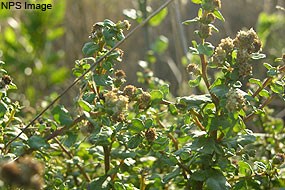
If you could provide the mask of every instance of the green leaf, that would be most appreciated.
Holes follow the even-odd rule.
[[[160,90],[163,94],[165,98],[167,94],[168,95],[170,91],[169,88],[169,84],[163,84],[160,88]]]
[[[176,169],[164,176],[162,181],[166,184],[167,183],[172,179],[180,175],[180,168],[176,168]]]
[[[164,149],[168,146],[169,142],[169,139],[166,137],[158,137],[154,142],[153,140],[152,149],[155,151],[159,151],[166,150]]]
[[[90,56],[94,55],[95,52],[99,50],[99,45],[93,42],[88,42],[86,43],[85,43],[82,49],[82,52],[85,54],[83,55]]]
[[[153,126],[153,120],[151,119],[147,119],[145,122],[145,128],[148,129]]]
[[[61,125],[68,126],[72,125],[73,121],[70,114],[69,113],[64,107],[64,106],[59,105],[55,107],[52,111],[53,116],[56,122],[60,124]]]
[[[129,126],[129,130],[134,133],[139,133],[145,129],[144,125],[141,119],[135,118],[134,118]]]
[[[163,93],[159,90],[153,90],[150,92],[151,98],[152,101],[160,102],[163,98]]]
[[[214,10],[214,12],[213,12],[216,17],[220,20],[224,22],[225,22],[225,20],[223,16],[219,10]]]
[[[263,63],[264,67],[269,70],[272,68],[274,68],[268,63]]]
[[[214,152],[215,148],[215,143],[213,139],[211,138],[206,138],[205,136],[201,136],[201,137],[195,139],[191,145],[191,149],[194,150],[198,151],[205,154],[212,154]]]
[[[200,52],[196,49],[198,48],[190,47],[189,46],[190,53],[196,55],[200,54],[198,53]]]
[[[203,170],[197,170],[199,171],[195,171],[191,176],[191,180],[192,179],[196,181],[204,181],[206,179],[207,175],[207,171]]]
[[[256,84],[261,87],[262,86],[262,82],[258,79],[254,78],[250,78],[249,81],[250,83],[255,84]]]
[[[220,171],[211,169],[208,173],[207,171],[209,177],[207,178],[206,183],[207,186],[209,190],[226,190],[231,188],[230,184],[229,184],[224,176]]]
[[[102,146],[107,145],[109,145],[111,141],[111,139],[110,139],[113,133],[112,129],[109,127],[104,126],[106,127],[101,127],[99,132],[98,133],[94,133],[94,131],[89,138],[89,141],[93,144]]]
[[[172,115],[178,115],[178,111],[175,105],[171,104],[169,104],[168,107],[169,110]]]
[[[190,25],[188,24],[199,22],[200,19],[197,17],[196,18],[184,21],[182,24],[186,25]]]
[[[194,3],[197,4],[201,4],[202,2],[202,0],[190,0]]]
[[[269,94],[268,90],[264,89],[262,89],[259,94],[259,95],[263,97],[268,98],[270,97],[270,92]]]
[[[278,58],[274,59],[274,62],[280,62],[284,59],[282,58]]]
[[[214,87],[210,89],[211,93],[215,94],[218,98],[222,98],[225,97],[229,90],[229,87],[227,85],[223,84],[215,86]]]
[[[201,81],[201,76],[199,76],[195,79],[191,80],[188,81],[188,85],[191,87],[195,87],[199,85]]]
[[[40,136],[34,135],[35,136],[31,136],[28,140],[27,142],[30,147],[30,148],[34,149],[49,148],[49,144],[45,141],[45,139]]]
[[[266,58],[266,55],[261,53],[253,53],[252,55],[251,53],[251,58],[255,60]]]
[[[271,90],[275,93],[279,94],[283,94],[284,92],[284,86],[280,83],[282,82],[277,81],[276,82],[271,84],[270,87]]]
[[[143,139],[143,138],[142,136],[138,134],[139,135],[132,136],[128,142],[128,148],[132,149],[136,148],[142,143]]]
[[[277,75],[278,73],[278,72],[277,68],[273,67],[271,68],[267,71],[267,76],[269,77],[273,77]]]
[[[6,113],[7,109],[7,105],[3,102],[1,100],[0,105],[0,118],[2,118]]]
[[[94,75],[93,77],[95,82],[97,86],[108,86],[112,85],[113,82],[111,77],[107,75]]]
[[[149,24],[152,26],[157,26],[164,20],[168,13],[168,9],[166,8],[165,8],[162,10],[157,14],[149,20]]]
[[[212,101],[211,96],[208,94],[204,94],[206,95],[194,95],[182,97],[180,97],[177,99],[177,103],[183,105],[187,107],[187,109],[192,109],[190,108],[199,107],[203,105],[201,104],[207,103],[211,103]]]
[[[242,146],[246,146],[244,145],[250,144],[256,141],[256,137],[254,135],[250,134],[246,134],[238,136],[237,141],[237,143],[241,145]]]
[[[108,19],[105,19],[103,23],[104,23],[105,26],[114,27],[117,25],[112,21]]]
[[[127,190],[123,183],[116,181],[114,183],[114,190]]]
[[[206,42],[203,46],[203,44],[199,44],[197,48],[197,49],[199,53],[199,54],[203,54],[209,56],[211,56],[213,54],[214,50],[214,46],[210,43]]]
[[[89,112],[93,109],[93,106],[91,105],[86,101],[81,99],[81,100],[78,101],[79,106],[84,110],[84,111]]]
[[[64,140],[64,145],[68,147],[68,148],[75,144],[77,140],[78,136],[77,134],[70,132],[68,132],[67,135],[67,139]]]
[[[109,175],[103,175],[105,176],[102,176],[98,178],[96,178],[89,184],[88,185],[87,189],[94,190],[92,189],[96,190],[94,189],[99,190],[109,190],[111,189],[110,184],[111,178],[107,176]]]
[[[252,172],[254,172],[252,168],[247,162],[243,161],[239,161],[238,165],[239,167],[239,174],[242,176],[252,176],[250,175],[254,173]]]

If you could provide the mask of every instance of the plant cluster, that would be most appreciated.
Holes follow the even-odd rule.
[[[219,31],[214,25],[216,19],[225,20],[220,12],[221,0],[191,0],[201,6],[197,17],[184,22],[185,24],[196,23],[198,39],[189,50],[200,60],[197,64],[192,63],[187,66],[187,71],[196,77],[188,82],[191,88],[205,84],[204,93],[173,98],[169,92],[169,85],[151,74],[140,76],[140,81],[148,85],[148,90],[127,84],[125,72],[117,68],[116,64],[122,62],[123,50],[113,47],[124,38],[123,31],[131,28],[128,21],[114,23],[108,19],[94,24],[90,36],[90,41],[85,44],[82,50],[87,57],[76,61],[73,73],[76,77],[81,77],[78,95],[75,99],[75,110],[69,111],[62,105],[58,105],[22,133],[25,124],[17,116],[21,109],[18,103],[13,103],[8,97],[6,91],[15,87],[7,73],[1,69],[1,101],[0,112],[1,116],[0,173],[3,188],[16,187],[38,189],[114,189],[118,190],[131,189],[196,189],[224,190],[229,189],[270,189],[284,186],[284,162],[285,156],[282,150],[284,146],[284,132],[283,121],[272,116],[273,111],[267,106],[274,99],[284,99],[284,65],[273,66],[268,63],[263,64],[267,69],[267,77],[263,80],[252,77],[253,60],[265,58],[261,51],[261,42],[253,29],[238,32],[235,38],[225,38],[215,47],[207,40],[212,34],[212,30]],[[208,76],[208,69],[213,69],[219,74],[211,80]],[[255,133],[253,126],[258,126],[262,133]],[[276,60],[285,63],[284,57]],[[146,64],[145,69],[150,72]],[[18,139],[14,137],[21,134]]]

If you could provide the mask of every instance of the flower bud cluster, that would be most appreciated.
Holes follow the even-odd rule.
[[[144,92],[144,90],[139,96],[137,101],[140,109],[145,109],[149,107],[150,105],[151,100],[151,96],[148,92]]]
[[[127,109],[128,105],[128,101],[129,101],[128,97],[127,97],[123,95],[119,95],[117,91],[115,90],[111,90],[113,91],[110,91],[105,94],[104,93],[105,102],[105,106],[107,110],[111,111],[114,116],[117,116],[122,115],[123,111],[125,111]]]
[[[215,52],[213,56],[213,63],[217,64],[218,65],[222,65],[226,59],[227,57],[227,56],[231,55],[231,54],[234,49],[234,47],[233,40],[229,37],[226,38],[221,40],[220,44],[219,44],[215,50]]]
[[[217,9],[220,9],[221,7],[221,0],[204,0],[202,4],[202,8],[207,11],[213,11]]]
[[[124,29],[129,30],[131,26],[131,25],[128,20],[126,20],[122,21],[124,22],[120,21],[116,24],[116,27],[120,30],[126,30]]]
[[[211,23],[212,23],[215,21],[216,17],[214,13],[213,12],[220,8],[221,8],[221,1],[219,0],[206,0],[202,2],[202,7],[204,11],[204,12],[200,18],[199,17],[200,25],[199,31],[198,33],[200,37],[200,38],[205,39],[212,35],[212,27]]]
[[[253,29],[251,29],[247,31],[241,31],[236,35],[235,39],[228,38],[222,39],[220,43],[215,50],[215,52],[212,58],[213,63],[219,66],[224,65],[224,64],[228,57],[230,57],[233,51],[236,50],[236,55],[237,53],[235,67],[238,71],[240,77],[244,77],[249,76],[252,72],[252,67],[250,63],[249,62],[251,58],[251,54],[259,52],[261,49],[261,42]]]
[[[107,36],[108,39],[110,37],[115,40],[116,39],[120,41],[121,39],[123,30],[127,30],[130,28],[130,24],[129,21],[126,20],[122,21],[124,22],[120,21],[117,23],[116,24],[109,20],[105,20],[104,22],[99,22],[95,23],[92,27],[91,33],[89,37],[90,38],[94,40],[94,42],[98,43],[99,44],[103,44],[105,41]],[[106,33],[108,33],[111,35],[106,35]]]
[[[135,97],[135,96],[137,89],[135,86],[131,85],[127,85],[123,90],[123,94],[129,98],[129,100],[133,100]]]
[[[261,49],[261,42],[258,37],[256,33],[253,29],[251,29],[247,31],[241,31],[239,32],[234,40],[234,44],[237,50],[237,57],[236,66],[239,70],[239,76],[244,77],[251,75],[252,71],[252,67],[250,63],[249,62],[250,58],[250,54],[259,52]]]
[[[43,180],[42,176],[44,172],[44,168],[42,164],[37,161],[29,156],[25,156],[20,158],[16,161],[9,162],[5,163],[0,166],[0,177],[3,182],[8,185],[21,187],[25,189],[33,189],[38,190],[42,189],[43,185]]]
[[[0,81],[0,87],[1,89],[4,88],[12,82],[12,80],[10,76],[8,75],[3,75]]]
[[[227,97],[226,104],[226,108],[229,112],[233,112],[241,110],[245,105],[245,99],[243,95],[241,90],[235,88],[231,88],[227,94],[226,97]]]
[[[188,65],[186,69],[189,74],[192,74],[196,76],[200,75],[201,72],[197,64],[192,63]]]
[[[156,129],[154,128],[150,128],[146,130],[148,131],[145,132],[145,136],[148,142],[153,142],[157,137]]]
[[[124,71],[122,70],[117,70],[115,73],[114,83],[115,87],[119,88],[122,84],[126,82],[125,77],[126,79],[126,75]]]

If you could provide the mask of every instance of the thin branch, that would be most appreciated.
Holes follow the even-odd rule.
[[[57,138],[54,138],[54,139],[56,142],[58,144],[65,154],[67,154],[70,159],[72,159],[74,157],[71,152],[68,151]],[[87,181],[87,182],[91,182],[91,180],[87,173],[85,171],[83,167],[81,167],[78,163],[74,164],[77,166],[81,173]]]
[[[167,135],[172,141],[174,145],[176,151],[177,150],[179,149],[179,143],[177,139],[170,133],[167,134]],[[166,128],[163,123],[159,120],[158,119],[158,123],[161,128],[165,129]]]
[[[61,128],[46,136],[45,139],[47,141],[52,139],[60,135],[64,134],[64,133],[66,130],[71,128],[80,122],[84,119],[85,119],[85,115],[82,115],[80,116],[74,120],[72,124],[70,125],[72,126],[65,126]]]
[[[105,174],[107,174],[110,169],[110,148],[106,145],[103,146],[104,154],[104,158],[105,170]]]
[[[200,58],[202,67],[202,77],[204,81],[208,91],[210,94],[216,107],[218,106],[218,102],[219,102],[218,98],[212,93],[211,94],[210,87],[212,85],[210,85],[207,74],[207,66],[208,64],[206,60],[205,55],[200,54]]]
[[[276,96],[273,95],[269,97],[263,102],[264,103],[260,105],[258,109],[261,109],[268,105],[274,98]],[[248,122],[249,121],[254,117],[255,113],[255,111],[252,112],[243,119],[244,122]]]
[[[263,83],[262,86],[261,86],[256,90],[252,96],[253,98],[257,96],[261,90],[263,90],[265,88],[272,82],[273,78],[274,77],[267,77]],[[278,69],[279,72],[281,73],[285,72],[285,65],[279,68]]]
[[[267,79],[263,82],[262,86],[259,87],[252,96],[253,98],[257,96],[261,90],[262,90],[268,86],[271,82],[273,79],[272,77],[270,77],[266,78]]]
[[[30,126],[34,124],[34,122],[38,119],[48,110],[59,100],[72,88],[80,81],[84,78],[85,75],[94,69],[94,67],[109,55],[117,48],[122,44],[136,32],[146,24],[150,21],[149,20],[157,14],[163,9],[169,5],[173,0],[168,0],[162,5],[148,17],[125,36],[125,38],[120,41],[111,49],[103,56],[101,57],[92,64],[89,69],[84,72],[81,76],[74,80],[75,81],[71,84],[56,97],[49,105],[45,108],[33,119],[29,122],[25,128],[23,128],[21,132],[6,144],[5,148],[9,147],[12,142],[13,142],[21,136]]]

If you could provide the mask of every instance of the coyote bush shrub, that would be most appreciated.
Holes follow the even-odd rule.
[[[263,79],[254,78],[252,72],[256,67],[252,61],[266,57],[261,52],[262,45],[255,31],[251,29],[238,32],[235,38],[224,38],[215,48],[207,39],[218,29],[214,26],[215,20],[225,20],[220,12],[221,4],[220,0],[192,0],[192,2],[201,5],[196,18],[184,22],[184,24],[195,23],[198,28],[196,32],[198,40],[192,42],[191,53],[199,58],[200,62],[188,65],[186,69],[194,77],[189,82],[189,88],[205,85],[204,93],[173,98],[169,93],[169,84],[151,75],[141,75],[140,81],[148,85],[150,89],[143,89],[126,83],[126,74],[115,65],[122,61],[123,51],[115,45],[125,39],[123,31],[130,28],[129,21],[124,21],[115,23],[107,19],[94,24],[90,36],[90,41],[85,44],[82,49],[86,57],[75,62],[73,72],[79,82],[79,93],[75,100],[74,110],[69,111],[62,105],[53,106],[51,111],[44,110],[44,115],[29,125],[25,125],[18,116],[21,106],[7,97],[7,91],[15,87],[5,70],[1,69],[1,104],[0,108],[1,120],[1,151],[0,176],[2,189],[20,188],[42,189],[142,189],[208,189],[213,190],[236,189],[277,189],[285,186],[284,165],[284,132],[283,121],[272,116],[274,111],[267,106],[274,98],[284,100],[284,57],[276,60],[281,65],[273,66],[269,63],[263,63],[267,70],[267,77]],[[216,78],[209,78],[207,73],[210,68],[218,73]]]

